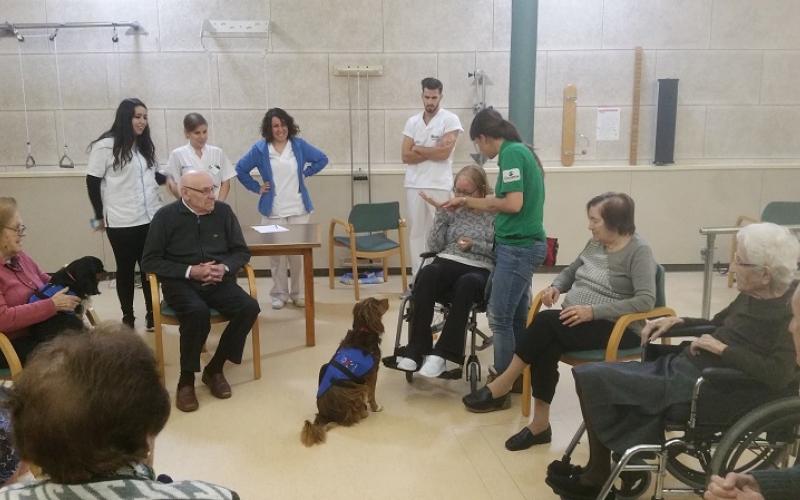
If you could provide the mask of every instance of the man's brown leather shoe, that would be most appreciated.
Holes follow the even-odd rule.
[[[202,376],[202,382],[210,388],[212,395],[220,399],[226,399],[231,397],[232,393],[231,388],[224,376],[222,372],[214,373],[210,373],[206,370],[204,370]]]
[[[196,411],[199,407],[199,403],[196,396],[194,385],[186,385],[178,388],[176,394],[176,407],[183,412],[191,412]]]

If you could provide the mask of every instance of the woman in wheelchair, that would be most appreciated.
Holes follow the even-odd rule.
[[[413,311],[409,326],[409,343],[397,351],[396,368],[406,371],[417,371],[425,377],[438,377],[446,370],[446,360],[463,365],[468,315],[473,304],[482,301],[487,281],[494,264],[493,239],[493,225],[494,217],[491,213],[464,208],[453,210],[438,209],[427,242],[429,250],[438,254],[433,261],[418,271],[412,291]],[[455,178],[454,189],[456,196],[483,198],[488,194],[488,183],[484,169],[475,165],[469,165],[460,170]],[[436,302],[450,302],[450,308],[441,335],[434,348],[432,344],[432,333],[431,326]]]
[[[543,304],[549,307],[556,303],[561,293],[567,292],[562,308],[540,311],[519,340],[509,369],[478,391],[464,397],[463,401],[468,410],[475,412],[488,412],[508,407],[509,395],[514,382],[527,365],[531,365],[534,414],[530,424],[506,441],[506,448],[513,451],[525,449],[537,444],[549,443],[551,439],[549,411],[559,377],[558,364],[562,352],[605,348],[616,319],[623,314],[653,309],[656,293],[656,265],[649,245],[635,233],[633,200],[625,193],[605,193],[592,198],[586,206],[592,238],[575,261],[562,271],[544,293]],[[630,348],[639,344],[640,338],[634,331],[628,330],[620,341],[620,348]]]
[[[723,500],[728,499],[751,500],[788,500],[796,498],[800,489],[800,464],[796,463],[793,468],[778,470],[755,470],[748,473],[729,472],[724,478],[716,475],[712,476],[704,496],[704,500]],[[794,342],[797,366],[800,366],[800,288],[796,288],[792,300],[792,307],[793,317],[789,326]]]
[[[744,227],[737,234],[738,249],[732,264],[736,269],[739,294],[733,302],[710,320],[679,318],[662,318],[649,323],[642,331],[643,344],[676,326],[710,325],[717,328],[712,333],[699,336],[680,352],[665,355],[653,361],[620,363],[591,363],[572,368],[589,442],[590,458],[585,467],[549,467],[546,481],[556,493],[566,497],[595,498],[610,475],[610,451],[620,453],[637,444],[663,442],[666,416],[683,407],[687,417],[693,389],[704,368],[713,367],[734,368],[771,388],[779,389],[789,386],[796,368],[796,356],[792,338],[787,329],[791,319],[789,300],[797,284],[792,282],[800,251],[800,242],[786,229],[767,222]]]

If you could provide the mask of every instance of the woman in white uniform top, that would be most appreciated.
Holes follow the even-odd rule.
[[[206,120],[200,113],[189,113],[183,118],[184,132],[189,143],[175,149],[170,154],[165,172],[170,190],[176,198],[180,199],[178,181],[187,170],[208,171],[214,180],[216,199],[225,202],[230,189],[230,181],[236,174],[230,161],[227,156],[221,148],[207,144],[208,136],[208,125]]]
[[[262,139],[255,143],[247,154],[240,159],[236,166],[237,177],[249,191],[260,194],[258,209],[262,216],[262,224],[308,224],[313,207],[304,179],[317,173],[327,165],[328,159],[324,153],[307,142],[296,136],[299,130],[292,117],[281,108],[272,108],[265,114],[261,128]],[[296,307],[304,306],[302,259],[298,256],[271,257],[271,271],[274,285],[271,291],[272,309],[281,309],[290,298]],[[257,169],[262,179],[261,184],[251,176],[252,169]],[[291,273],[291,290],[287,278],[287,259]]]
[[[113,125],[89,146],[90,154],[87,167],[87,189],[94,211],[93,227],[97,230],[105,230],[113,250],[116,263],[116,288],[125,324],[134,327],[133,297],[134,293],[134,272],[137,261],[140,269],[142,252],[152,218],[162,204],[159,194],[159,185],[165,182],[165,177],[157,171],[155,148],[150,136],[146,106],[140,99],[129,98],[122,101],[118,107]],[[147,309],[146,324],[148,330],[152,330],[153,322],[150,288],[144,285],[142,289]],[[142,283],[147,282],[142,272]]]

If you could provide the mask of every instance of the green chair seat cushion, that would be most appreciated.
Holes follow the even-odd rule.
[[[605,360],[605,349],[597,349],[599,350],[576,351],[564,353],[564,356],[575,359],[587,362],[599,362]],[[640,355],[642,350],[640,346],[635,348],[623,349],[618,349],[618,358],[623,358]]]
[[[398,248],[399,244],[382,234],[369,234],[356,236],[356,251],[373,252],[382,252]],[[337,245],[343,246],[349,248],[350,240],[348,236],[336,236],[334,239]]]

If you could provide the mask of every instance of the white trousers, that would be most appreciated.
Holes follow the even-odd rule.
[[[302,256],[294,255],[290,256],[274,256],[270,257],[270,266],[273,282],[273,286],[270,292],[271,297],[276,298],[286,302],[290,299],[297,299],[304,298],[304,280],[302,260]],[[310,219],[310,214],[306,213],[301,215],[285,217],[266,217],[262,216],[261,224],[265,225],[272,224],[301,224],[308,223]],[[291,276],[291,289],[287,273],[287,261]]]
[[[409,227],[409,249],[411,260],[412,274],[416,275],[422,260],[419,255],[427,251],[427,235],[433,224],[436,209],[420,197],[419,193],[423,192],[438,202],[445,202],[451,198],[450,190],[428,189],[406,188],[406,220]]]

